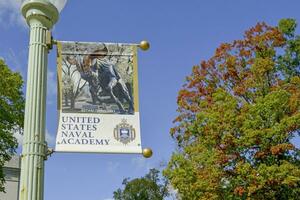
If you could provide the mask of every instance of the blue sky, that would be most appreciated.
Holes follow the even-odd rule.
[[[227,42],[241,38],[246,29],[260,21],[264,21],[271,25],[276,25],[281,18],[293,18],[300,22],[300,0],[253,0],[249,1],[235,0],[150,0],[111,0],[107,1],[99,0],[69,0],[61,14],[60,19],[54,28],[53,35],[56,40],[108,42],[120,42],[137,43],[146,38],[151,44],[151,50],[144,52],[139,50],[139,85],[142,141],[143,147],[151,147],[155,153],[151,159],[145,159],[139,155],[84,154],[58,153],[54,154],[46,161],[45,184],[45,200],[63,200],[67,199],[78,200],[107,200],[112,198],[113,191],[120,187],[124,177],[139,177],[145,174],[149,168],[156,167],[161,168],[168,160],[171,154],[176,148],[175,144],[169,135],[169,130],[176,115],[176,94],[183,84],[186,76],[190,74],[192,66],[197,64],[213,55],[215,48],[222,42]],[[20,15],[19,8],[20,0],[0,0],[0,57],[4,58],[8,65],[16,71],[20,71],[26,80],[28,45],[28,29]],[[49,53],[47,111],[47,135],[48,143],[53,147],[57,124],[56,97],[56,48]],[[300,33],[299,26],[296,33]]]

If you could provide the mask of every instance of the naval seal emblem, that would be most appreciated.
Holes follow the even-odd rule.
[[[135,130],[132,125],[128,124],[126,119],[122,119],[122,122],[115,127],[114,130],[114,138],[118,141],[126,145],[127,144],[134,140],[136,138],[136,134]]]

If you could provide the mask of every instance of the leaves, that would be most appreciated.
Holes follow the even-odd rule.
[[[192,74],[188,77],[183,89],[179,91],[177,102],[179,115],[173,122],[177,125],[171,129],[171,134],[178,144],[178,152],[173,154],[168,166],[163,172],[174,188],[178,189],[183,199],[292,199],[300,194],[299,185],[300,156],[297,148],[291,144],[291,140],[300,130],[300,56],[300,37],[294,34],[296,24],[293,19],[280,20],[279,27],[273,27],[260,23],[246,31],[243,39],[228,43],[221,44],[216,50],[215,55],[207,61],[203,61],[192,69]]]
[[[13,136],[12,130],[18,127],[23,127],[24,109],[24,100],[22,90],[23,81],[19,73],[13,73],[6,65],[3,60],[0,59],[0,112],[0,192],[4,192],[4,176],[2,168],[6,162],[10,160],[15,151],[17,144],[16,140]]]
[[[131,180],[128,178],[124,179],[122,184],[124,185],[124,189],[123,190],[119,188],[114,193],[114,199],[117,200],[163,200],[165,196],[166,197],[169,196],[168,187],[167,189],[168,183],[165,178],[160,178],[158,169],[150,169],[149,173],[144,176],[145,177],[138,178]]]

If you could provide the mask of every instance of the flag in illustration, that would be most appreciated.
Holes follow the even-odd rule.
[[[107,43],[67,42],[58,42],[58,97],[59,122],[56,141],[56,151],[69,152],[91,152],[114,153],[141,153],[141,146],[138,97],[137,62],[137,47],[133,44]]]

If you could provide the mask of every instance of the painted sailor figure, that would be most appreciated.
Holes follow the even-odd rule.
[[[121,114],[133,114],[134,110],[133,105],[133,101],[128,89],[126,85],[121,77],[115,68],[117,61],[118,60],[111,60],[107,54],[108,50],[105,46],[104,49],[95,51],[94,53],[95,55],[96,61],[93,68],[97,69],[98,75],[98,82],[103,90],[105,90],[111,97],[114,100],[118,107]],[[120,89],[122,97],[128,102],[129,106],[128,111],[125,110],[120,100],[121,96],[115,94],[114,89],[116,85],[120,86]]]

